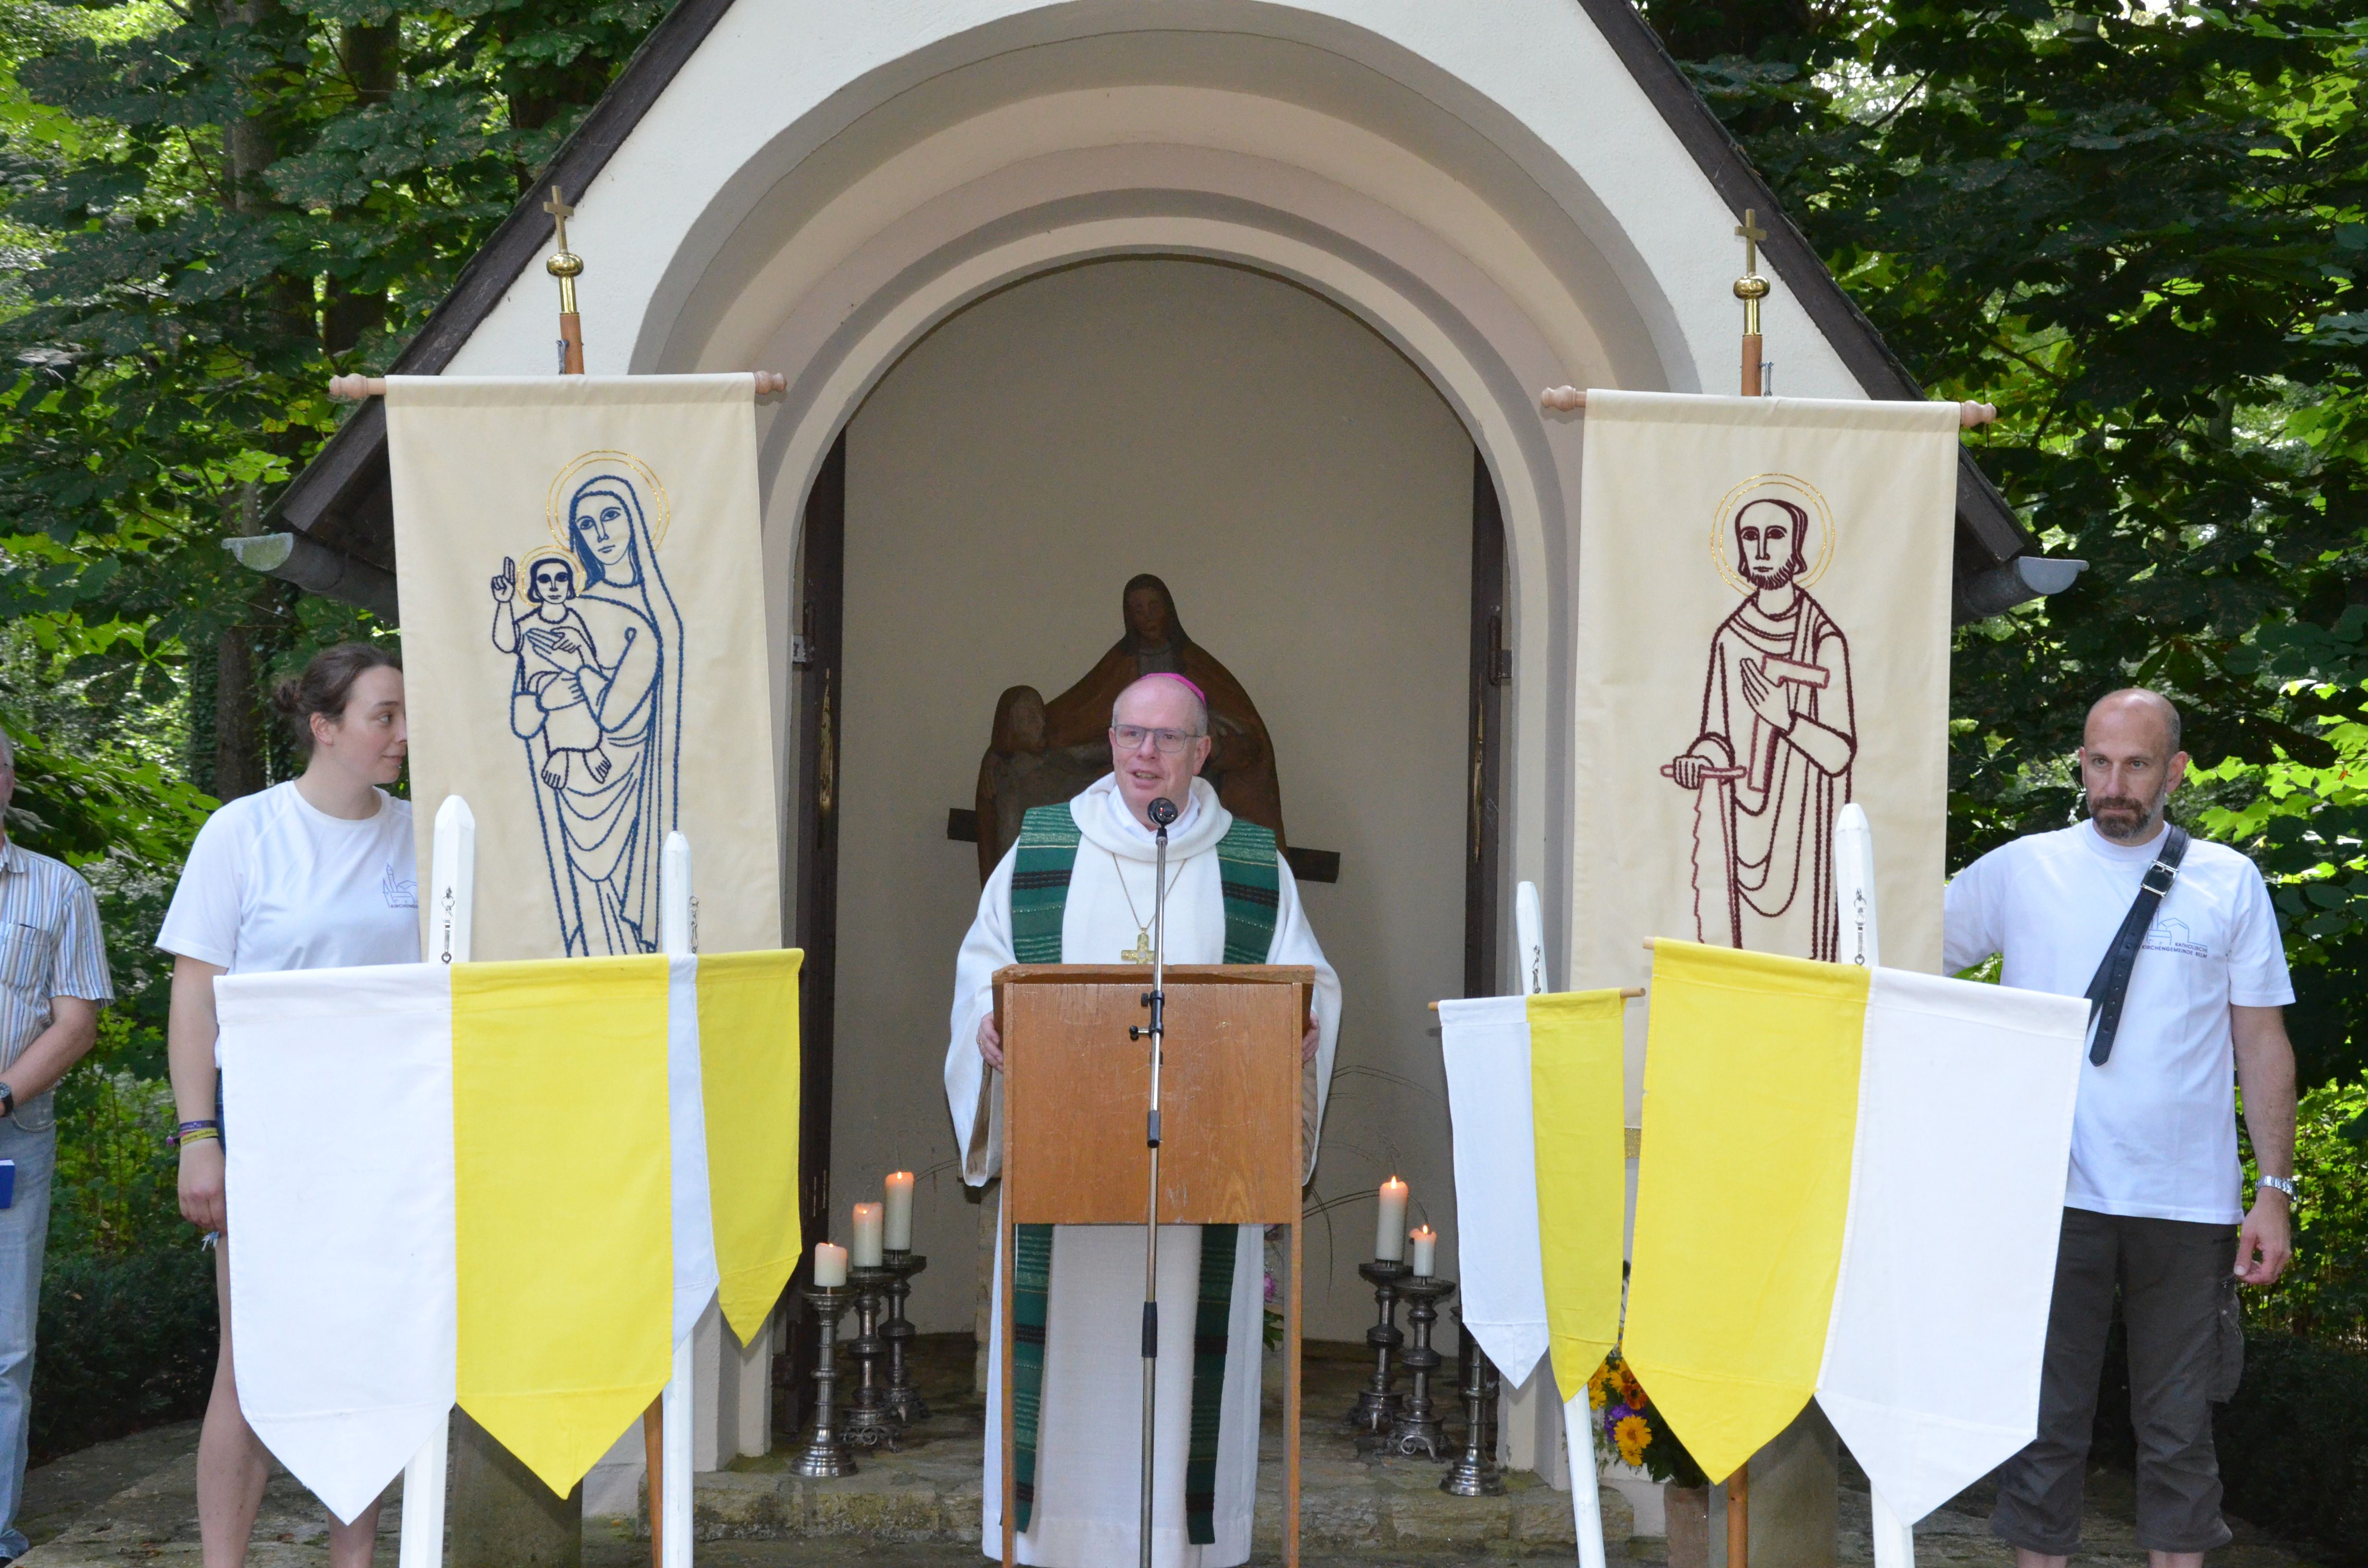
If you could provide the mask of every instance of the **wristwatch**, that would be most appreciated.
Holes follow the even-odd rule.
[[[0,1081],[0,1117],[13,1116],[16,1106],[16,1098],[12,1088],[4,1081]]]
[[[2294,1178],[2264,1175],[2260,1177],[2257,1183],[2257,1189],[2264,1188],[2277,1190],[2293,1201],[2297,1196],[2297,1184]]]

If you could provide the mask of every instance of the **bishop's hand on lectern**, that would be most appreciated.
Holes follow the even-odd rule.
[[[1113,772],[1065,805],[1037,808],[987,883],[958,962],[946,1080],[968,1181],[981,1185],[1001,1169],[994,975],[1012,963],[1142,964],[1148,989],[1156,848],[1148,805],[1162,796],[1183,803],[1168,834],[1165,960],[1171,965],[1270,964],[1311,966],[1316,978],[1304,1051],[1303,1132],[1310,1167],[1337,1033],[1340,994],[1269,832],[1232,817],[1196,773],[1207,752],[1205,712],[1195,689],[1177,677],[1150,676],[1126,690],[1113,713]],[[1019,1562],[1089,1568],[1135,1561],[1138,1540],[1141,1343],[1144,1233],[1139,1226],[1023,1226],[1015,1264],[1023,1348],[1042,1334],[1042,1402],[1018,1406]],[[1248,1560],[1257,1463],[1263,1302],[1263,1227],[1165,1225],[1158,1250],[1159,1321],[1153,1561],[1168,1568],[1227,1568]],[[1001,1444],[990,1438],[985,1464],[983,1550],[1002,1556]],[[1227,1274],[1225,1354],[1218,1363],[1195,1322],[1219,1306],[1203,1290]],[[1000,1411],[1004,1301],[997,1291],[987,1410]],[[1216,1411],[1214,1454],[1192,1452],[1196,1415],[1204,1435]]]

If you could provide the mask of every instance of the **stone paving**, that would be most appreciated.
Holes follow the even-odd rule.
[[[698,1481],[699,1562],[709,1568],[972,1568],[983,1561],[976,1549],[983,1412],[968,1388],[968,1354],[952,1348],[930,1357],[924,1388],[935,1413],[898,1453],[860,1456],[860,1474],[830,1483],[791,1477],[785,1454],[745,1460]],[[1569,1499],[1532,1477],[1517,1474],[1503,1499],[1459,1500],[1438,1491],[1439,1466],[1360,1456],[1340,1420],[1360,1375],[1356,1362],[1316,1355],[1308,1358],[1303,1562],[1310,1568],[1440,1568],[1520,1559],[1569,1562],[1574,1554]],[[195,1568],[199,1560],[194,1499],[194,1422],[73,1455],[29,1475],[25,1522],[37,1545],[21,1568]],[[257,1568],[326,1568],[325,1516],[289,1476],[274,1474],[248,1559]],[[2011,1568],[2012,1555],[1987,1530],[1987,1487],[1977,1487],[1917,1527],[1921,1568]],[[2146,1557],[2132,1543],[2130,1481],[2101,1470],[2090,1478],[2087,1541],[2074,1568],[2136,1568]],[[1279,1393],[1270,1383],[1255,1563],[1275,1563],[1281,1477]],[[585,1568],[640,1568],[649,1561],[648,1539],[636,1519],[594,1519],[586,1526]],[[1840,1499],[1840,1564],[1869,1563],[1869,1507],[1863,1482],[1847,1463]],[[1606,1488],[1605,1526],[1611,1564],[1663,1564],[1662,1540],[1631,1537],[1627,1503]],[[2311,1568],[2310,1561],[2239,1525],[2237,1543],[2211,1558],[2213,1568]],[[393,1566],[401,1511],[399,1495],[381,1512],[380,1562]]]

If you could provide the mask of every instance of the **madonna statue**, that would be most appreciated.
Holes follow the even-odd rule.
[[[1202,772],[1229,811],[1285,838],[1274,752],[1266,726],[1243,686],[1215,657],[1187,636],[1169,590],[1158,576],[1142,574],[1127,582],[1123,596],[1124,634],[1079,681],[1047,702],[1031,687],[1010,687],[999,700],[989,748],[982,760],[976,796],[979,860],[983,882],[1008,848],[1026,808],[1068,800],[1110,769],[1107,728],[1120,692],[1144,674],[1181,674],[1207,695],[1213,747]]]

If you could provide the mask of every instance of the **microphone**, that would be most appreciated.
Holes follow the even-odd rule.
[[[1163,828],[1174,824],[1180,814],[1178,809],[1172,801],[1165,797],[1153,799],[1148,807],[1148,814],[1155,824]]]

